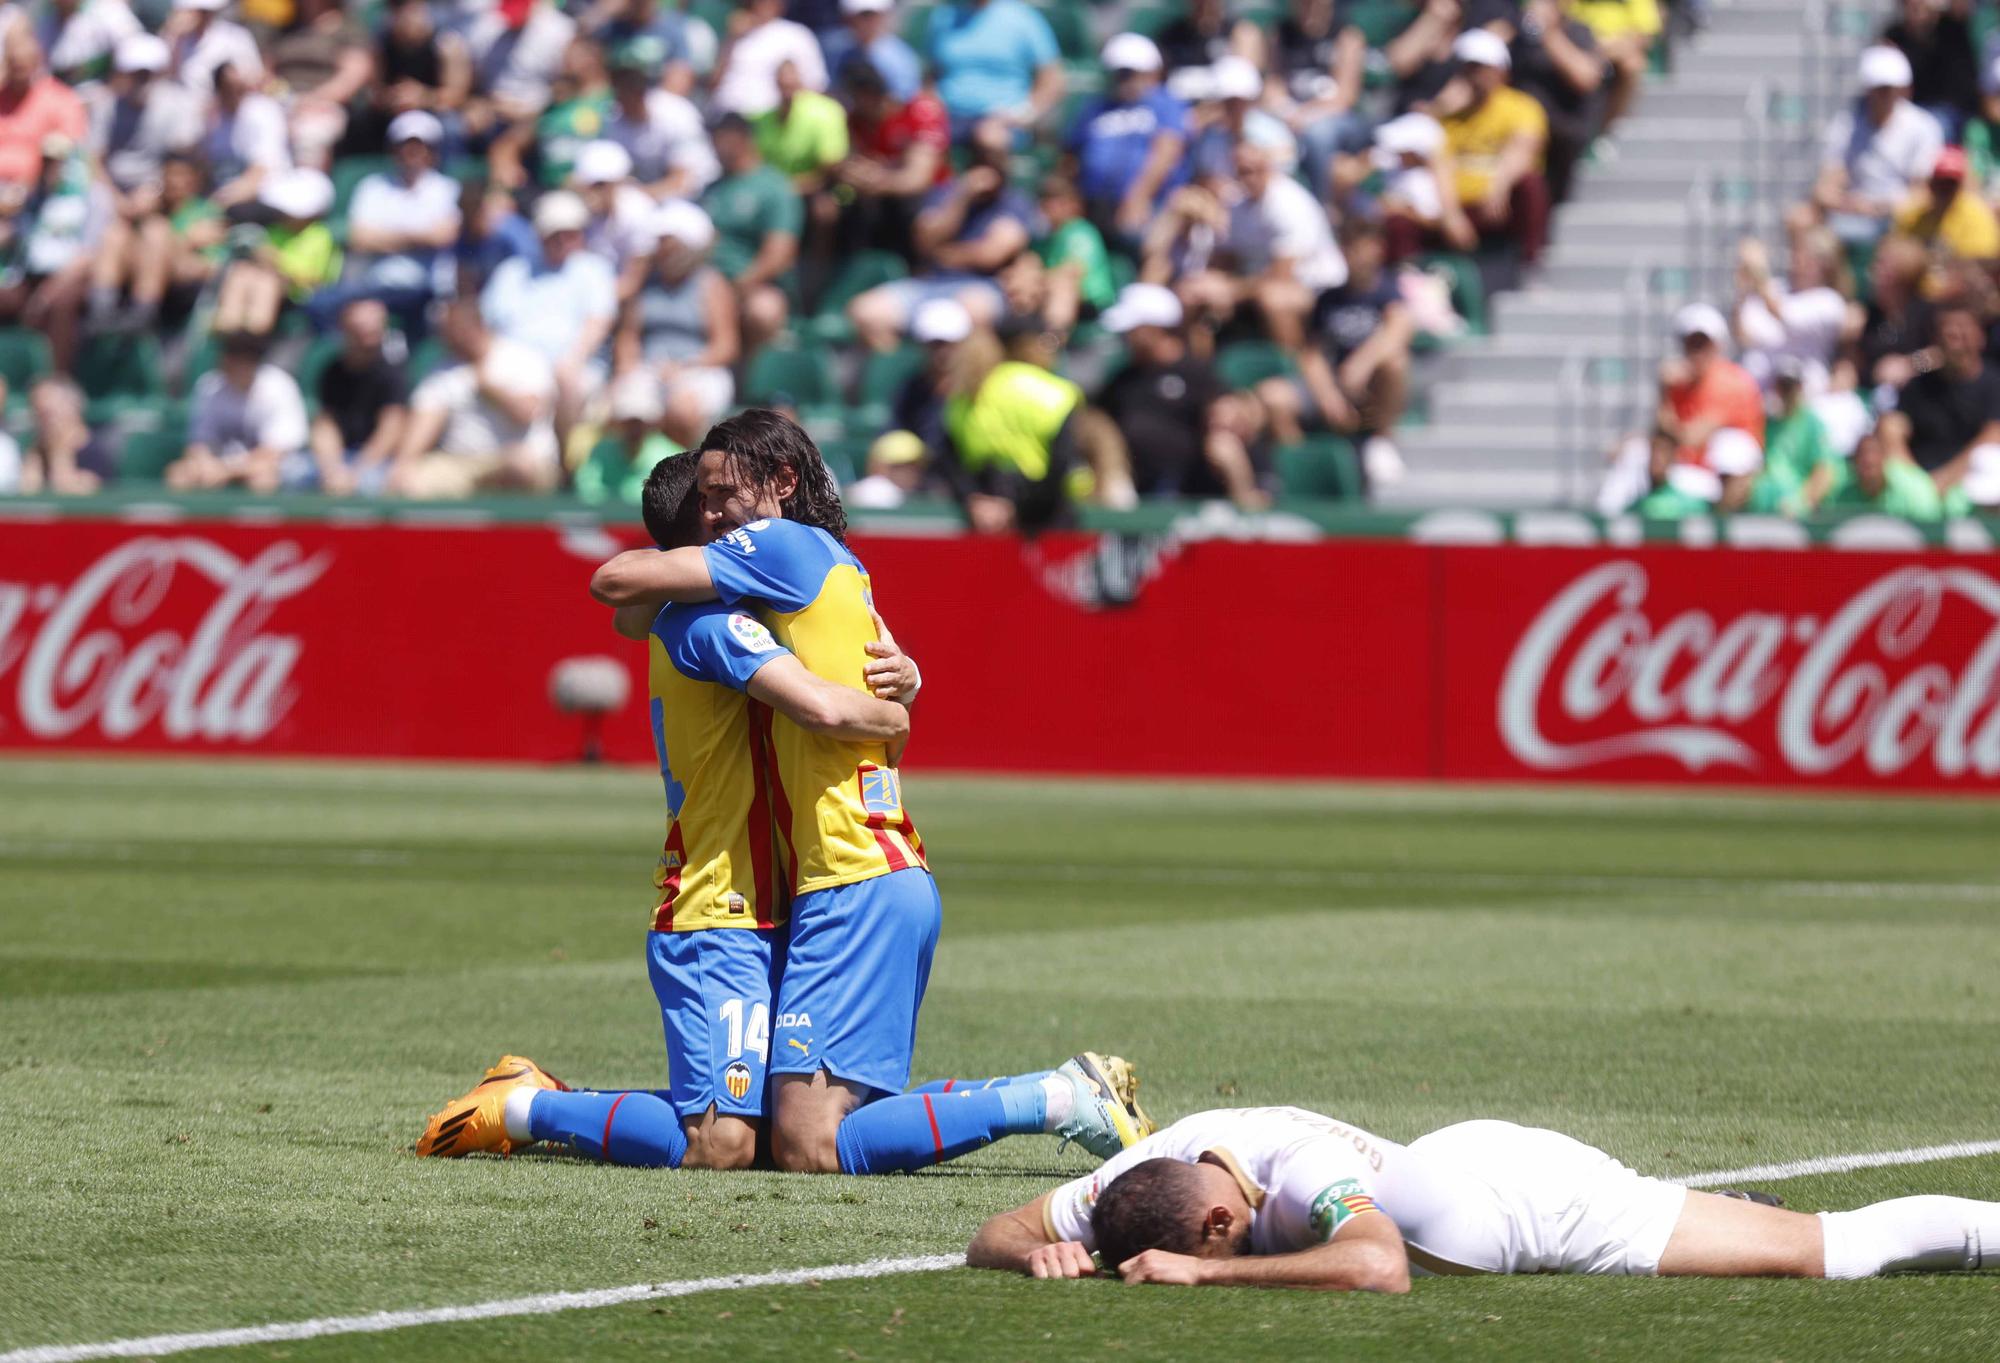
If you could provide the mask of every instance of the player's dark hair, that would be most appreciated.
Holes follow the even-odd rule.
[[[796,479],[794,491],[780,503],[784,518],[821,529],[843,543],[848,526],[838,486],[813,440],[795,420],[771,408],[752,408],[716,424],[705,435],[697,448],[717,451],[727,456],[732,474],[751,489],[770,489],[782,471],[790,470]]]
[[[683,451],[663,459],[651,469],[642,487],[641,515],[648,532],[661,549],[672,549],[697,545],[701,542],[699,497],[696,486],[700,455],[693,451]]]
[[[1092,1213],[1092,1227],[1099,1257],[1106,1269],[1115,1272],[1118,1266],[1150,1248],[1191,1255],[1199,1249],[1201,1217],[1198,1174],[1193,1166],[1174,1159],[1158,1158],[1141,1162],[1117,1177],[1100,1193]]]

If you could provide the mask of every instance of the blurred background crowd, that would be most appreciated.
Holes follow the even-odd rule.
[[[1535,265],[1578,164],[1594,156],[1677,31],[1703,22],[1699,0],[1291,0],[1290,4],[851,0],[387,0],[40,0],[0,8],[0,492],[86,493],[115,481],[434,499],[515,489],[630,502],[650,466],[744,404],[789,407],[818,438],[854,504],[888,508],[914,496],[952,496],[976,529],[1038,528],[1082,503],[1352,496],[1399,477],[1413,357],[1448,344]],[[1734,296],[1680,311],[1655,423],[1614,451],[1599,507],[1653,513],[1872,504],[1918,516],[2000,501],[2000,374],[1987,364],[2000,262],[2000,51],[1988,52],[1992,5],[1908,0],[1861,61],[1856,101],[1825,130],[1823,175],[1781,242],[1742,244]]]

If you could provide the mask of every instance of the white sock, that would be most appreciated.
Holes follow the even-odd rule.
[[[1046,1097],[1046,1118],[1044,1130],[1053,1133],[1073,1115],[1075,1102],[1074,1090],[1070,1081],[1065,1075],[1053,1072],[1039,1080]]]
[[[508,1139],[517,1142],[532,1141],[532,1135],[530,1114],[534,1097],[542,1090],[531,1085],[519,1084],[508,1094],[504,1112],[504,1123]]]
[[[1854,1211],[1821,1213],[1825,1251],[1824,1276],[1828,1279],[1859,1279],[1891,1272],[1915,1270],[1972,1270],[1986,1264],[2000,1268],[2000,1204],[1946,1196],[1913,1196],[1881,1202]]]

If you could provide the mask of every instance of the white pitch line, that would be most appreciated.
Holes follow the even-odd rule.
[[[465,1305],[395,1311],[73,1345],[35,1346],[0,1354],[0,1363],[84,1363],[88,1360],[161,1356],[194,1350],[304,1340],[336,1335],[386,1332],[419,1326],[547,1314],[687,1296],[707,1292],[874,1278],[963,1267],[962,1254],[869,1260],[858,1263],[535,1295]],[[2000,1140],[1831,1156],[1792,1162],[1667,1177],[1665,1181],[1696,1188],[1743,1182],[1777,1180],[1858,1169],[1909,1165],[2000,1153]]]
[[[851,1264],[634,1285],[587,1291],[552,1293],[465,1305],[323,1318],[295,1322],[127,1339],[93,1344],[36,1346],[0,1354],[0,1363],[81,1363],[85,1360],[158,1356],[194,1350],[304,1340],[343,1334],[378,1333],[419,1326],[545,1314],[673,1298],[708,1292],[871,1278],[908,1273],[928,1272],[964,1266],[963,1254],[869,1260]]]
[[[1681,1176],[1665,1177],[1664,1181],[1696,1188],[1710,1187],[1733,1183],[1788,1179],[1812,1175],[1881,1167],[1901,1166],[2000,1153],[2000,1140],[1947,1144],[1893,1151],[1842,1155]]]

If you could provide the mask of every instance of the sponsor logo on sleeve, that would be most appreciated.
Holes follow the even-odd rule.
[[[753,617],[742,613],[735,613],[728,618],[728,628],[733,637],[751,653],[760,654],[779,649],[779,644],[768,628]]]
[[[1316,1196],[1310,1210],[1309,1225],[1313,1234],[1322,1242],[1330,1239],[1342,1224],[1353,1216],[1379,1209],[1358,1180],[1349,1178],[1331,1184]]]

